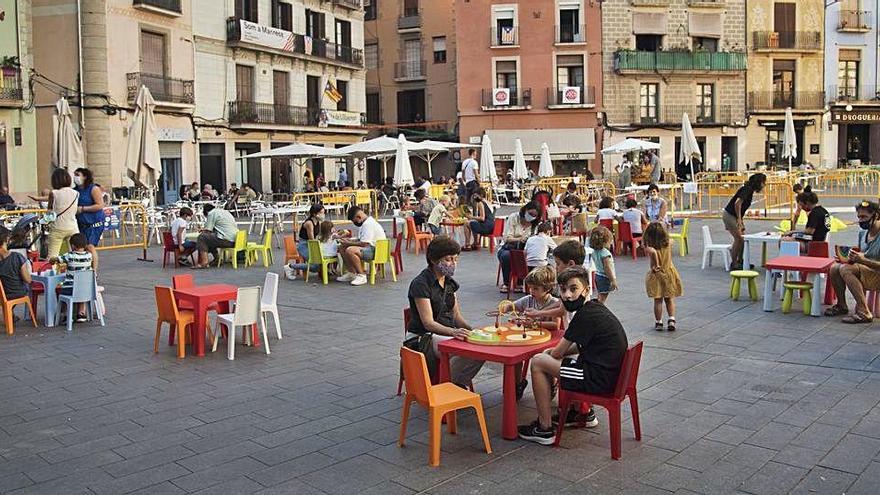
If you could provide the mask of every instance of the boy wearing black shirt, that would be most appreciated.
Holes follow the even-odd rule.
[[[791,231],[785,239],[793,239],[801,242],[801,252],[806,254],[808,241],[825,241],[830,230],[831,226],[831,217],[828,211],[819,204],[819,199],[815,192],[812,192],[811,187],[807,186],[797,195],[796,200],[799,208],[808,213],[807,224],[802,232]]]
[[[587,294],[591,283],[589,272],[581,266],[567,269],[557,276],[562,303],[567,311],[575,313],[563,337],[554,348],[533,357],[531,362],[532,386],[539,417],[532,424],[519,426],[519,438],[551,446],[556,439],[551,416],[552,400],[551,391],[553,379],[558,378],[562,389],[595,394],[607,394],[613,392],[628,344],[625,332],[620,322],[606,306],[594,301],[587,301]],[[593,419],[589,426],[594,426],[598,423]]]

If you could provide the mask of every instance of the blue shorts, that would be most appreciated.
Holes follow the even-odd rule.
[[[603,275],[596,274],[596,285],[597,291],[601,294],[607,294],[611,292],[611,283],[610,279]]]
[[[362,261],[372,261],[375,256],[375,246],[368,246],[361,249],[361,257]]]
[[[194,241],[190,240],[183,242],[182,247],[186,250],[194,249],[197,247],[197,243]]]
[[[428,228],[429,228],[433,235],[439,235],[441,232],[441,227],[437,225],[429,224],[427,224]]]

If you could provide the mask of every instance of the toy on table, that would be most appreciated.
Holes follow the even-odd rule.
[[[549,341],[552,337],[550,332],[539,327],[537,320],[520,315],[511,301],[505,300],[500,302],[496,311],[491,311],[486,315],[495,317],[495,324],[471,331],[467,338],[468,342],[484,345],[512,346],[519,345],[534,345]],[[502,325],[499,318],[507,313],[512,315],[507,324]]]

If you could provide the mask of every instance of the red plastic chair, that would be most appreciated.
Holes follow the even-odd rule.
[[[523,282],[528,273],[528,268],[524,250],[510,250],[510,278],[508,288],[507,298],[510,299],[513,288]]]
[[[573,402],[578,402],[601,406],[608,411],[611,447],[611,457],[617,461],[621,455],[621,405],[624,400],[629,397],[636,440],[641,441],[641,434],[636,387],[643,344],[640,340],[628,348],[625,354],[615,389],[612,395],[596,395],[569,391],[559,388],[559,418],[565,418]],[[559,421],[554,446],[559,447],[564,427],[564,421]]]
[[[494,226],[492,234],[488,237],[488,241],[490,253],[494,254],[496,245],[499,239],[503,237],[504,226],[505,220],[502,218],[495,218],[494,222]]]
[[[177,246],[174,242],[172,232],[163,232],[163,245],[164,249],[163,254],[163,270],[166,266],[169,254],[173,253],[175,269],[180,267],[180,253]],[[191,252],[189,256],[194,266],[195,260]]]
[[[396,266],[396,270],[398,274],[403,273],[402,253],[403,237],[403,233],[395,234],[396,242],[395,247],[391,254],[392,259],[393,259]]]
[[[599,225],[604,227],[608,229],[613,235],[615,231],[614,226],[614,220],[610,219],[599,220]],[[616,238],[612,243],[612,253],[616,255],[617,254],[617,243]]]
[[[812,257],[819,257],[826,258],[830,256],[830,246],[828,242],[824,241],[810,241],[807,246],[807,256]],[[833,305],[836,299],[834,293],[833,288],[830,282],[830,278],[826,278],[824,298],[824,305]],[[805,281],[808,275],[801,273],[800,278]]]
[[[622,255],[626,253],[627,249],[631,251],[633,260],[637,260],[637,253],[640,243],[640,239],[633,237],[630,223],[625,221],[618,222],[618,230],[619,228],[617,239],[618,247],[617,252]]]

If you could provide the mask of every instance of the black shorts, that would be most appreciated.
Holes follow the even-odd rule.
[[[608,394],[614,391],[605,387],[599,386],[595,381],[591,375],[591,371],[584,363],[580,363],[574,358],[563,358],[560,369],[560,385],[562,389],[577,392],[592,394]]]

